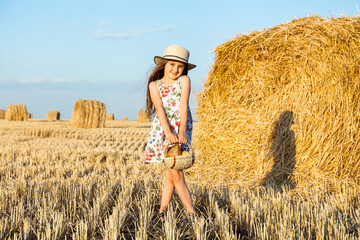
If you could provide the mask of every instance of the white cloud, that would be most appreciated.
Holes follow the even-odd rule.
[[[101,27],[104,26],[112,26],[113,24],[111,22],[107,21],[99,21],[99,23],[97,25]]]
[[[159,27],[145,28],[139,28],[120,33],[115,32],[111,32],[107,30],[101,30],[97,31],[92,34],[91,35],[92,38],[103,39],[124,39],[140,37],[147,34],[163,32],[167,32],[178,28],[176,27],[178,26],[167,24]]]
[[[30,78],[26,78],[8,79],[0,79],[0,82],[10,82],[27,83],[32,83],[49,82],[72,82],[77,81],[77,79],[71,78],[48,78],[36,77],[32,77]]]

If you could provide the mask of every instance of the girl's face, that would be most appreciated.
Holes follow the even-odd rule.
[[[164,74],[167,79],[172,80],[177,80],[182,74],[184,70],[185,66],[185,64],[180,62],[170,60],[166,62],[164,70]]]

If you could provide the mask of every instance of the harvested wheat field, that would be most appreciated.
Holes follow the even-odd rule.
[[[326,184],[330,191],[342,191],[336,183],[349,186],[358,185],[360,180],[360,98],[359,77],[360,55],[360,17],[323,18],[315,16],[295,20],[263,31],[240,35],[215,48],[215,62],[206,80],[202,91],[198,96],[199,105],[197,110],[199,136],[197,150],[201,153],[199,162],[212,174],[219,179],[240,179],[250,185],[264,184],[276,187],[286,185],[291,188],[302,188],[306,191]]]
[[[199,216],[192,225],[180,226],[178,222],[185,217],[185,211],[176,195],[172,201],[167,214],[164,229],[157,216],[163,182],[164,165],[160,164],[145,164],[143,154],[151,124],[134,121],[107,121],[104,128],[91,129],[73,128],[70,121],[62,120],[54,122],[34,120],[23,122],[0,121],[0,239],[168,239],[357,239],[359,235],[360,215],[358,192],[351,188],[344,188],[339,192],[331,194],[325,191],[310,190],[306,196],[286,188],[280,190],[258,186],[249,187],[235,181],[214,182],[215,175],[208,176],[206,166],[199,167],[199,163],[185,172],[190,190]],[[197,135],[195,131],[193,147],[197,149]],[[198,123],[194,123],[196,132]]]

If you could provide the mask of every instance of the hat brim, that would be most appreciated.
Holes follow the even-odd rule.
[[[166,60],[164,61],[169,60],[176,61],[188,64],[188,70],[190,70],[196,67],[196,65],[183,61],[180,60],[176,58],[169,57],[163,58],[165,57],[156,56],[154,57],[154,61],[157,65],[159,64],[163,61]]]

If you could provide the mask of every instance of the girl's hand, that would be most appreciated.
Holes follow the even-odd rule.
[[[167,139],[170,145],[171,144],[175,144],[179,142],[179,140],[177,136],[171,132],[167,133],[165,133]]]
[[[188,142],[188,141],[187,137],[185,133],[179,133],[178,137],[179,139],[179,143],[183,144],[187,144]]]

